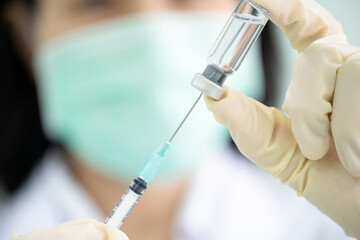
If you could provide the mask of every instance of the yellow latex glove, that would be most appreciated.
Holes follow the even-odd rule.
[[[205,97],[207,104],[209,110],[213,112],[216,120],[229,128],[231,135],[240,151],[264,170],[271,173],[276,177],[296,190],[299,195],[303,195],[306,199],[316,206],[340,225],[349,236],[354,236],[360,238],[360,183],[359,178],[354,177],[345,170],[340,162],[333,144],[328,152],[322,159],[315,161],[307,159],[301,152],[291,130],[291,123],[290,119],[277,109],[268,107],[252,99],[247,97],[240,92],[228,87],[222,100],[216,101],[207,96]]]
[[[359,98],[360,80],[359,50],[348,45],[345,37],[342,33],[341,25],[332,18],[330,14],[313,1],[289,0],[255,0],[271,12],[273,22],[278,25],[287,36],[293,45],[300,53],[296,61],[294,78],[291,83],[284,107],[289,112],[290,118],[274,108],[270,108],[256,101],[245,96],[237,90],[228,88],[222,99],[217,101],[205,96],[208,109],[213,112],[216,120],[229,128],[231,135],[240,151],[264,170],[271,173],[296,190],[301,195],[338,223],[348,235],[360,238],[360,179],[353,176],[343,167],[342,162],[351,173],[358,173],[360,118]],[[316,161],[310,160],[308,156],[314,159],[321,158]]]
[[[292,122],[292,131],[303,154],[309,159],[318,160],[328,152],[333,138],[337,152],[344,167],[354,176],[360,176],[360,96],[359,92],[360,86],[360,51],[358,47],[349,46],[340,24],[324,9],[314,1],[310,0],[254,0],[270,11],[272,15],[271,19],[285,34],[289,39],[292,45],[299,53],[295,63],[295,71],[287,93],[283,108],[289,115]]]
[[[20,234],[15,234],[12,236],[12,240],[76,240],[128,240],[127,236],[121,231],[113,227],[100,223],[95,220],[89,219],[79,219],[77,220],[71,221],[57,226],[53,228],[42,229],[33,232],[28,235],[24,236],[18,235]]]

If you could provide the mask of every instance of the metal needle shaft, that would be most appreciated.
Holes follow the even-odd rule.
[[[171,142],[182,126],[188,117],[199,101],[203,93],[201,93],[198,98],[197,98],[195,102],[192,106],[189,111],[184,118],[180,124],[171,137],[168,142],[168,143],[172,143]]]

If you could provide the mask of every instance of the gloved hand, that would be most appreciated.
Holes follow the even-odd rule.
[[[229,128],[231,135],[240,151],[264,170],[272,174],[276,177],[293,188],[301,195],[340,225],[349,236],[355,236],[360,239],[360,182],[358,178],[354,177],[345,170],[340,162],[333,143],[331,144],[328,152],[322,159],[315,161],[307,159],[302,153],[292,133],[290,119],[281,112],[275,108],[270,108],[260,103],[253,99],[247,97],[240,92],[234,89],[226,87],[226,91],[224,97],[218,102],[205,95],[205,99],[209,110],[213,112],[216,120]]]
[[[358,47],[349,46],[343,33],[341,25],[324,9],[313,0],[254,0],[270,11],[272,15],[271,19],[285,34],[289,39],[293,47],[300,53],[295,62],[295,71],[287,93],[283,108],[289,115],[292,122],[292,131],[303,154],[311,160],[317,160],[321,158],[328,152],[333,138],[337,152],[344,167],[354,176],[360,176],[360,96],[359,92],[360,86],[360,51]]]
[[[289,0],[254,0],[270,11],[272,15],[272,21],[278,25],[291,41],[293,47],[300,52],[295,65],[296,70],[287,95],[284,108],[289,112],[290,118],[274,108],[270,108],[256,101],[245,96],[237,90],[229,88],[221,100],[216,101],[206,96],[205,99],[209,110],[213,112],[216,120],[229,128],[231,135],[240,151],[263,169],[271,173],[296,190],[301,195],[338,223],[348,235],[360,238],[360,180],[347,172],[339,160],[338,152],[345,167],[358,176],[360,149],[359,137],[360,127],[360,100],[358,92],[360,88],[360,57],[358,48],[352,47],[347,44],[340,25],[326,11],[313,1]],[[332,139],[331,128],[334,136]],[[320,159],[316,161],[310,159]]]
[[[22,236],[18,234],[13,234],[12,240],[128,240],[127,236],[121,231],[111,226],[100,223],[95,220],[89,219],[80,219],[72,221],[57,226],[53,228],[43,229],[35,231],[26,236]]]

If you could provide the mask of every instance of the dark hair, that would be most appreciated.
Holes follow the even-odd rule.
[[[279,66],[278,62],[279,56],[278,52],[276,50],[275,37],[275,33],[274,28],[276,27],[273,23],[269,21],[265,27],[260,37],[261,45],[262,60],[264,72],[265,80],[265,94],[264,98],[262,102],[268,106],[275,106],[278,94],[279,86]]]
[[[0,187],[7,193],[13,193],[25,182],[35,165],[40,161],[41,157],[49,145],[49,142],[44,135],[40,123],[39,110],[37,96],[34,82],[23,60],[17,51],[12,38],[11,29],[8,22],[4,19],[3,14],[5,8],[9,1],[1,1],[0,6],[1,15],[0,18],[0,114]],[[32,0],[23,1],[31,6]]]

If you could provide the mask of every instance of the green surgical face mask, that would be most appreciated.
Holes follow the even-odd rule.
[[[136,176],[154,150],[170,136],[186,113],[199,92],[189,84],[195,73],[204,69],[207,52],[220,31],[229,14],[217,13],[159,13],[147,15],[135,15],[130,17],[109,20],[70,32],[41,46],[35,53],[35,70],[38,80],[43,121],[47,135],[52,139],[61,143],[80,160],[97,171],[119,180],[128,180]],[[224,131],[212,118],[202,101],[173,141],[173,145],[166,162],[154,181],[168,182],[184,178],[208,152],[226,143]]]

